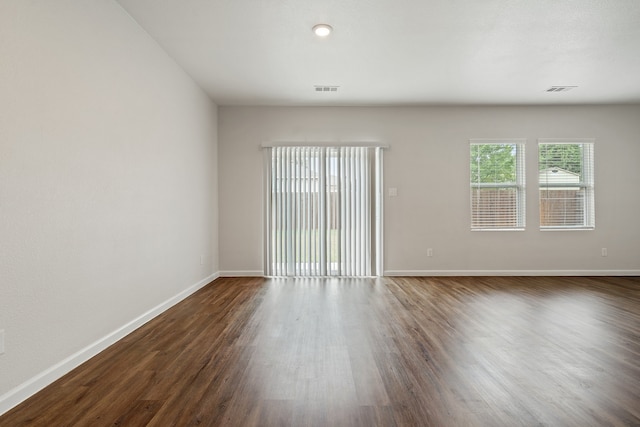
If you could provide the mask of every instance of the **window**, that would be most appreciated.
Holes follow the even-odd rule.
[[[538,163],[539,181],[540,228],[544,230],[555,229],[594,229],[595,225],[594,190],[594,149],[592,140],[541,140],[539,142],[539,159]]]
[[[523,230],[525,226],[525,202],[524,139],[514,140],[471,140],[470,147],[471,217],[471,230]]]
[[[382,220],[381,187],[382,147],[285,147],[265,147],[265,276],[373,276],[382,274]]]

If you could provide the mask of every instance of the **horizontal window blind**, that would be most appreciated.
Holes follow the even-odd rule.
[[[513,140],[506,142],[491,140],[472,140],[470,146],[471,214],[471,230],[519,230],[525,228],[525,189],[524,156],[524,143]]]
[[[591,229],[595,227],[594,157],[593,142],[576,142],[540,140],[538,148],[539,152],[538,166],[539,172],[539,191],[540,225],[541,229]]]
[[[322,147],[276,146],[265,148],[265,275],[270,276],[369,276],[381,274],[381,187],[382,149],[378,147]]]

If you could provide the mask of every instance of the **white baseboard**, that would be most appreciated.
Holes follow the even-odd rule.
[[[220,277],[261,277],[265,276],[263,271],[248,270],[246,271],[221,271],[220,273]]]
[[[407,277],[416,276],[640,276],[640,270],[388,270],[384,272],[384,276],[403,276]]]
[[[144,313],[121,327],[70,356],[9,391],[0,397],[0,416],[83,363],[154,318],[192,294],[219,277],[221,273],[214,273],[169,299]]]

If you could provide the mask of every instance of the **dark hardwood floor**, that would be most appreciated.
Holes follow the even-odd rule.
[[[450,277],[446,278],[311,279],[276,280],[259,278],[219,279],[123,339],[0,418],[0,426],[187,426],[191,425],[266,426],[640,426],[640,278]]]

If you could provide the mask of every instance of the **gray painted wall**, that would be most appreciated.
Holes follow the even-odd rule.
[[[259,274],[262,270],[262,154],[259,148],[263,142],[333,142],[376,141],[390,144],[384,160],[385,200],[385,274],[640,274],[640,190],[640,105],[618,106],[510,107],[423,107],[349,108],[221,107],[219,112],[220,192],[220,267],[223,274]],[[537,138],[595,138],[596,226],[595,231],[538,231]],[[525,232],[471,232],[469,198],[469,142],[470,138],[526,138],[527,215]],[[388,188],[398,188],[398,197],[388,197]],[[601,257],[602,247],[608,248],[608,257]],[[433,248],[433,257],[427,257],[427,248]]]

